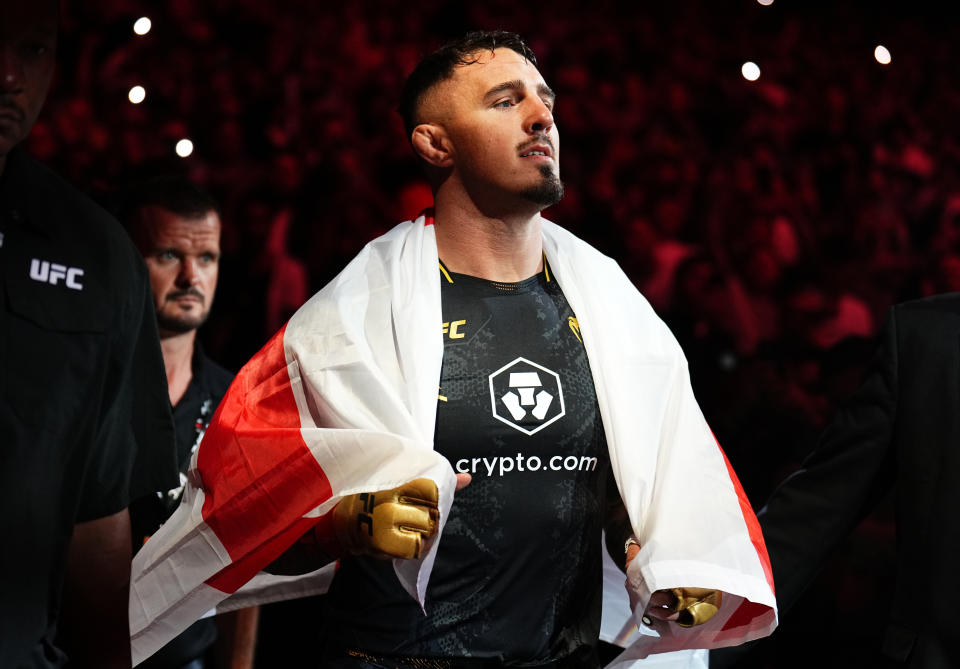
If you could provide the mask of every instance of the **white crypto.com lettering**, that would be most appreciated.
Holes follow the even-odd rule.
[[[502,456],[463,458],[456,461],[455,468],[458,473],[464,473],[477,474],[484,473],[488,476],[503,476],[509,472],[540,471],[595,471],[598,461],[596,457],[580,456],[568,455],[570,456],[554,455],[545,461],[537,456],[525,457],[521,452],[512,457]]]

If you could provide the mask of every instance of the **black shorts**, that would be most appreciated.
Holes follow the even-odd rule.
[[[569,657],[541,664],[508,664],[497,658],[474,658],[452,657],[439,658],[419,657],[407,657],[366,652],[349,648],[328,649],[324,654],[321,666],[325,669],[523,669],[597,669],[601,666],[595,649],[586,647],[581,649]]]

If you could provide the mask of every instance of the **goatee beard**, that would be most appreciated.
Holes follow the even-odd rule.
[[[207,313],[197,316],[171,317],[157,314],[158,327],[162,330],[173,333],[182,334],[199,328],[206,321]]]
[[[562,198],[564,194],[564,187],[559,177],[550,166],[545,165],[540,167],[540,171],[544,178],[539,184],[524,191],[521,195],[528,200],[545,208],[553,205],[559,202]]]

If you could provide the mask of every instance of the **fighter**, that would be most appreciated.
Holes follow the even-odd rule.
[[[769,567],[752,512],[693,398],[684,358],[673,337],[615,263],[540,215],[562,197],[559,135],[553,115],[557,97],[538,71],[535,56],[518,36],[503,32],[470,33],[422,60],[407,81],[400,107],[412,148],[423,163],[434,192],[435,208],[370,243],[333,282],[311,299],[239,374],[198,454],[192,505],[179,508],[176,538],[186,550],[166,553],[176,535],[161,538],[135,566],[134,629],[137,652],[148,653],[164,626],[205,602],[235,591],[266,566],[275,571],[303,571],[340,557],[327,600],[328,640],[320,662],[327,667],[518,666],[595,667],[599,623],[601,530],[605,523],[628,553],[627,584],[641,636],[616,662],[669,650],[734,644],[772,631],[776,617]],[[172,568],[180,583],[164,592],[169,605],[153,607],[147,595]],[[611,512],[622,506],[623,534]],[[219,546],[203,549],[214,535]]]

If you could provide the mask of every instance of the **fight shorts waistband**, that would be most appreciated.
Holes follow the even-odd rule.
[[[511,667],[528,669],[594,669],[600,665],[594,652],[576,653],[572,657],[536,665],[508,665],[498,658],[436,657],[411,657],[388,655],[367,652],[356,649],[346,648],[334,651],[333,655],[345,660],[351,659],[357,662],[357,667],[371,667],[387,669],[507,669]]]

